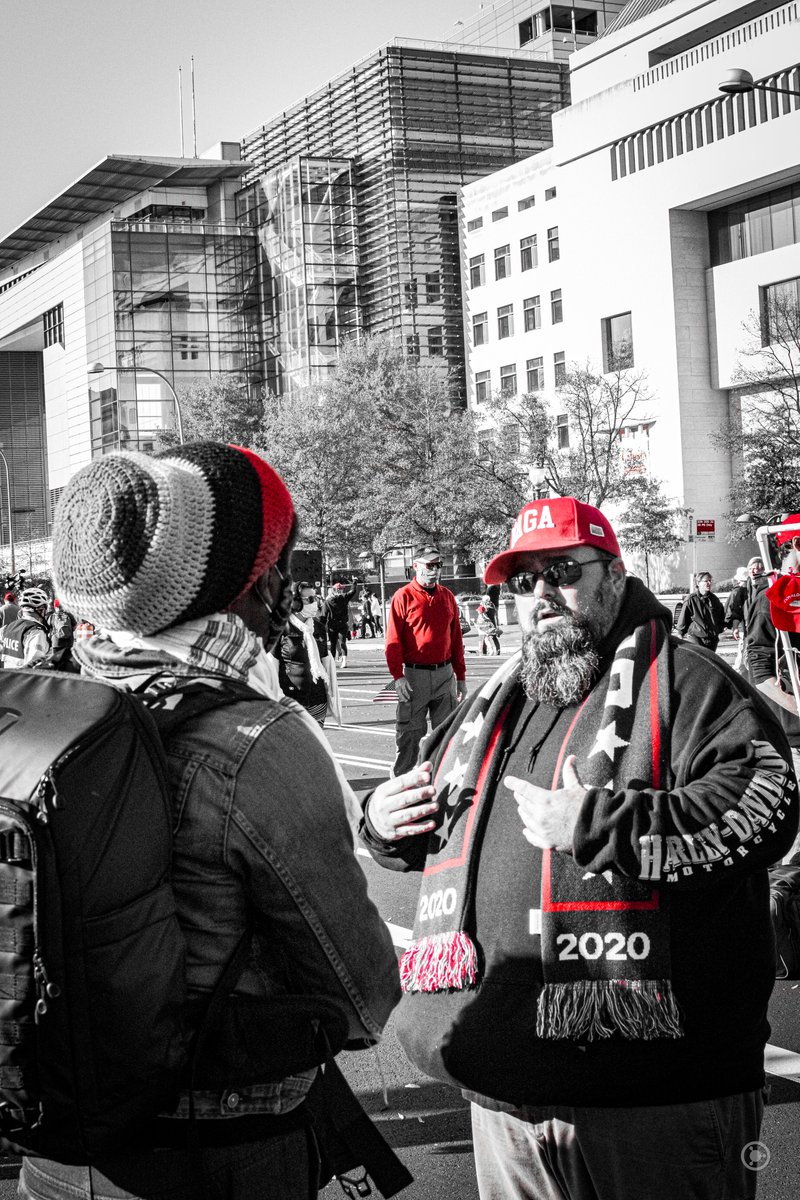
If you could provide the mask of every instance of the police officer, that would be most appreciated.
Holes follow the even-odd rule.
[[[48,633],[47,616],[50,601],[46,592],[37,586],[24,589],[19,597],[19,618],[2,627],[2,664],[5,669],[19,669],[25,667],[35,667],[46,662],[50,653],[50,641]]]

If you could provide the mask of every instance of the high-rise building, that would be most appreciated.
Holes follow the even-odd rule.
[[[457,208],[458,187],[547,147],[551,142],[551,118],[568,100],[567,67],[536,51],[397,40],[372,54],[244,139],[242,156],[256,168],[237,202],[241,222],[258,230],[266,289],[264,308],[268,384],[277,394],[310,382],[335,365],[341,340],[360,331],[401,336],[409,353],[433,359],[464,376]]]
[[[729,0],[632,0],[602,36],[570,59],[572,103],[555,115],[553,148],[467,186],[461,194],[465,332],[468,349],[469,402],[483,428],[482,439],[501,437],[484,402],[490,393],[540,393],[549,401],[559,448],[580,447],[580,430],[570,421],[561,385],[570,367],[590,365],[606,377],[623,367],[629,380],[644,372],[647,396],[618,429],[619,452],[625,474],[651,476],[687,511],[685,549],[660,563],[654,581],[663,586],[683,581],[694,566],[710,569],[717,579],[730,578],[743,553],[729,543],[734,513],[731,491],[741,467],[719,433],[747,425],[760,378],[768,391],[771,358],[767,348],[779,339],[771,314],[800,303],[800,178],[795,137],[800,128],[800,75],[800,35],[796,2]],[[751,73],[756,87],[729,95],[719,88],[729,69]],[[510,214],[499,225],[491,220],[501,204]]]

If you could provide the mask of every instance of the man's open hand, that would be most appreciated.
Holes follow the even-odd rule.
[[[523,824],[523,835],[531,844],[540,848],[571,852],[575,825],[587,790],[581,782],[575,767],[575,756],[569,756],[564,763],[563,774],[563,787],[555,791],[540,787],[518,777],[506,776],[504,782],[514,794]]]
[[[434,829],[438,803],[435,798],[435,789],[431,784],[432,763],[428,761],[406,773],[385,782],[375,789],[369,800],[367,810],[370,823],[377,834],[385,841],[395,841],[407,836],[425,834]]]

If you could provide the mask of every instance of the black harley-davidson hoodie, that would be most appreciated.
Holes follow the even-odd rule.
[[[398,1037],[411,1060],[429,1075],[453,1084],[486,1106],[634,1106],[686,1103],[754,1090],[764,1085],[763,1049],[768,1037],[767,1007],[774,980],[774,946],[769,909],[767,869],[789,850],[798,824],[798,799],[788,746],[778,723],[761,697],[714,653],[671,637],[671,789],[588,789],[572,839],[575,862],[596,875],[609,870],[637,879],[648,878],[669,902],[672,987],[683,1017],[684,1036],[647,1041],[614,1036],[589,1042],[541,1039],[536,1032],[536,1005],[543,982],[540,941],[530,914],[539,905],[542,852],[524,840],[514,797],[499,783],[492,798],[476,866],[474,933],[483,967],[477,988],[405,995],[398,1011]],[[512,733],[502,775],[520,776],[548,789],[574,708],[559,711],[530,701],[520,690],[510,718]],[[630,577],[621,613],[605,644],[604,671],[610,667],[616,646],[638,625],[654,616],[669,624],[669,614],[639,580]],[[425,863],[426,836],[383,843],[369,824],[368,805],[360,833],[377,862],[393,870],[421,870]],[[448,743],[448,726],[459,719],[458,712],[432,734],[422,753],[437,765]],[[747,791],[758,772],[757,787],[765,782],[774,797],[769,816]]]

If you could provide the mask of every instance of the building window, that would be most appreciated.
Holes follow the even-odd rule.
[[[492,221],[495,222],[507,218],[509,214],[508,206],[504,206],[492,212]]]
[[[485,461],[491,458],[494,445],[493,431],[490,429],[479,430],[477,437],[478,443],[478,455],[479,459]]]
[[[548,242],[548,257],[550,262],[557,261],[560,257],[560,248],[558,227],[554,227],[547,230]]]
[[[503,452],[508,455],[519,455],[521,447],[520,429],[517,424],[510,423],[500,427],[498,441]]]
[[[543,357],[537,357],[527,360],[526,366],[527,392],[540,392],[544,387]]]
[[[473,232],[483,227],[483,217],[478,217],[472,219],[467,222],[467,232]]]
[[[564,385],[566,381],[566,373],[565,352],[556,352],[553,357],[554,369],[554,380],[556,388]]]
[[[45,348],[58,344],[64,347],[64,315],[63,304],[59,304],[43,314],[43,335]]]
[[[510,276],[511,271],[510,244],[496,248],[494,252],[495,274],[495,279],[500,280]]]
[[[513,317],[513,304],[498,307],[497,313],[498,327],[498,338],[501,339],[513,336],[514,332]]]
[[[521,265],[521,270],[524,271],[534,268],[538,266],[537,235],[533,234],[521,239],[520,245]]]
[[[534,296],[524,300],[524,328],[525,332],[535,330],[541,328],[541,309],[539,296]]]
[[[556,187],[552,187],[545,190],[545,202],[556,198],[557,192]]]
[[[550,292],[551,302],[551,319],[553,324],[559,323],[563,321],[563,316],[562,293],[561,289],[557,289]]]
[[[477,402],[485,401],[489,398],[491,387],[491,371],[482,371],[475,374],[475,393]]]
[[[556,416],[556,432],[557,446],[559,450],[564,450],[569,448],[569,437],[568,418],[567,414],[560,414]]]
[[[767,192],[708,214],[712,266],[728,263],[800,242],[800,183]]]
[[[418,360],[420,353],[420,341],[418,333],[406,336],[406,355],[411,360]]]
[[[438,357],[443,356],[443,331],[441,326],[437,326],[428,328],[427,337],[428,355]]]
[[[470,258],[470,287],[482,286],[485,282],[485,271],[484,254],[479,254]]]
[[[472,323],[473,337],[473,345],[475,347],[487,344],[489,339],[488,332],[488,312],[474,314]]]
[[[628,368],[634,366],[631,313],[627,312],[603,319],[601,323],[603,351],[603,370],[607,372]]]
[[[532,16],[520,22],[518,27],[519,31],[519,46],[521,47],[534,39],[534,20]]]
[[[413,310],[417,306],[418,293],[416,280],[404,283],[404,304],[407,311]]]
[[[438,271],[425,274],[425,291],[426,303],[434,303],[439,301],[441,297],[441,292],[440,273]]]
[[[502,393],[506,396],[513,396],[517,394],[517,377],[515,364],[511,364],[500,367],[500,386]]]
[[[760,287],[761,335],[762,345],[767,346],[777,341],[789,342],[792,346],[796,342],[798,325],[800,321],[800,278],[792,278]]]
[[[535,206],[535,195],[530,195],[530,196],[520,199],[517,206],[519,211],[524,211]]]

